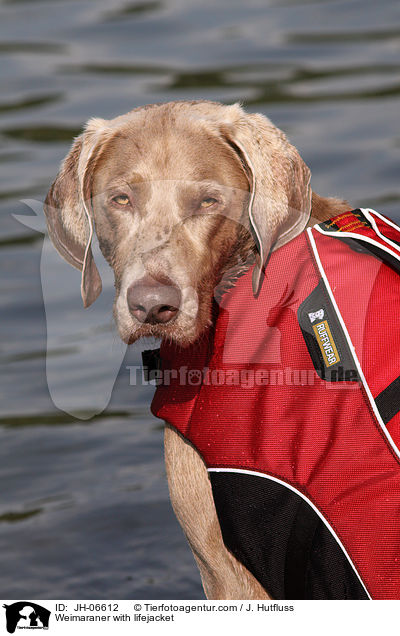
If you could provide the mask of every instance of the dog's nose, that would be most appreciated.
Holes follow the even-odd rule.
[[[130,312],[136,319],[143,323],[157,324],[158,323],[165,324],[171,321],[178,313],[181,301],[181,292],[171,281],[164,279],[162,283],[149,276],[146,276],[130,286],[127,291],[127,301]]]

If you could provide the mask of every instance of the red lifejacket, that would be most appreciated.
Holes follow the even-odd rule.
[[[400,228],[372,210],[354,210],[309,229],[271,255],[259,296],[253,297],[250,269],[221,299],[210,333],[186,349],[165,342],[160,346],[164,382],[158,386],[152,405],[152,412],[173,426],[198,449],[208,468],[224,542],[275,598],[355,598],[400,599]]]

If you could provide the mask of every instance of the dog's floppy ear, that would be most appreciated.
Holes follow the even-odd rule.
[[[265,117],[259,114],[246,114],[239,105],[225,107],[225,120],[220,129],[223,136],[240,157],[250,183],[249,219],[258,250],[258,258],[253,274],[253,293],[257,294],[261,285],[265,263],[271,250],[283,245],[299,234],[306,227],[311,211],[310,171],[294,147],[289,143],[284,134]]]
[[[47,195],[44,206],[49,235],[55,247],[64,259],[82,272],[81,283],[81,293],[84,307],[90,306],[101,293],[102,285],[100,276],[92,255],[91,244],[94,229],[91,208],[89,183],[92,170],[95,163],[96,150],[102,138],[107,134],[106,120],[94,119],[88,122],[84,133],[76,139]]]

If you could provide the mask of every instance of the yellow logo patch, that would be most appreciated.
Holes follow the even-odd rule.
[[[329,367],[335,364],[340,361],[340,358],[335,344],[327,321],[325,320],[315,325],[313,325],[313,329],[317,339],[324,361],[326,366]]]

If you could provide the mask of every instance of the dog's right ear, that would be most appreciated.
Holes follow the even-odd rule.
[[[88,122],[84,133],[76,139],[69,153],[63,162],[60,170],[46,197],[44,208],[50,238],[58,251],[65,260],[82,272],[81,283],[81,293],[84,307],[90,306],[96,299],[101,292],[102,286],[100,276],[92,255],[91,242],[94,230],[88,181],[95,164],[95,152],[107,129],[105,120],[94,119]]]

